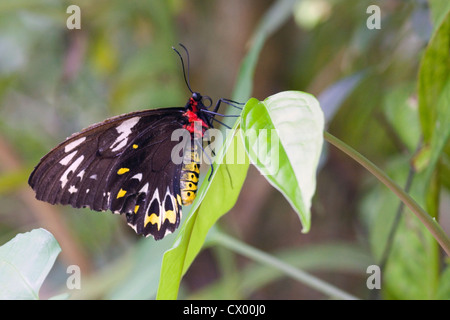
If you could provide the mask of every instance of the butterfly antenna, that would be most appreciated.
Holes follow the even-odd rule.
[[[183,58],[179,51],[174,47],[172,45],[172,49],[177,53],[180,58],[182,66],[184,78],[186,84],[191,93],[193,93],[193,91],[191,88],[189,80],[189,68],[190,70],[189,63],[190,65],[189,58],[189,54],[187,49],[183,44],[179,43],[180,46],[185,50],[187,58],[187,74]]]

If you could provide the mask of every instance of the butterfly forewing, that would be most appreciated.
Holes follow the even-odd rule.
[[[43,158],[30,176],[29,183],[36,193],[36,198],[54,204],[69,204],[76,208],[87,207],[99,211],[110,210],[116,213],[126,213],[128,222],[138,234],[151,235],[160,240],[167,232],[173,232],[179,224],[181,215],[180,190],[180,176],[181,164],[175,164],[171,159],[172,148],[180,142],[171,141],[171,132],[184,126],[183,108],[169,108],[136,112],[112,118],[98,124],[93,125],[79,133],[73,135],[55,148]]]

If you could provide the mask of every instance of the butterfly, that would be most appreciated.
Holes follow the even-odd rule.
[[[224,124],[215,118],[221,103],[226,103],[240,109],[236,104],[240,103],[227,99],[219,99],[212,111],[208,109],[212,106],[212,99],[191,89],[185,70],[183,58],[179,51],[172,47],[181,59],[185,81],[191,93],[185,107],[155,109],[133,112],[110,118],[100,123],[94,124],[78,133],[73,134],[43,157],[30,175],[28,183],[35,192],[37,199],[53,204],[71,205],[76,208],[86,207],[96,211],[104,211],[109,210],[117,214],[125,214],[128,223],[138,235],[153,236],[156,241],[173,231],[179,226],[182,214],[182,206],[190,205],[195,200],[199,179],[201,143],[198,142],[208,129],[213,128],[213,120]],[[173,131],[181,129],[186,131],[189,137],[184,144],[171,138]],[[173,161],[173,148],[179,148],[178,154],[184,161]],[[180,44],[185,51],[189,62],[188,50]],[[210,103],[205,106],[207,99]]]

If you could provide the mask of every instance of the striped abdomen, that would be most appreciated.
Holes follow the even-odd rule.
[[[197,145],[193,144],[190,151],[186,152],[184,155],[183,165],[181,170],[180,185],[182,204],[186,206],[192,204],[196,196],[197,189],[199,177],[200,161],[200,157]]]

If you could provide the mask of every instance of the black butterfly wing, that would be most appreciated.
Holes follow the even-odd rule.
[[[173,232],[178,226],[181,218],[180,177],[181,164],[175,164],[171,159],[172,148],[180,142],[170,140],[173,130],[181,129],[186,120],[183,115],[184,108],[169,108],[136,112],[115,117],[94,125],[70,137],[43,157],[30,176],[29,184],[35,190],[37,199],[54,204],[69,204],[76,208],[87,207],[97,211],[111,210],[115,213],[126,213],[128,222],[138,234],[151,235],[156,239],[162,239],[167,232]]]

